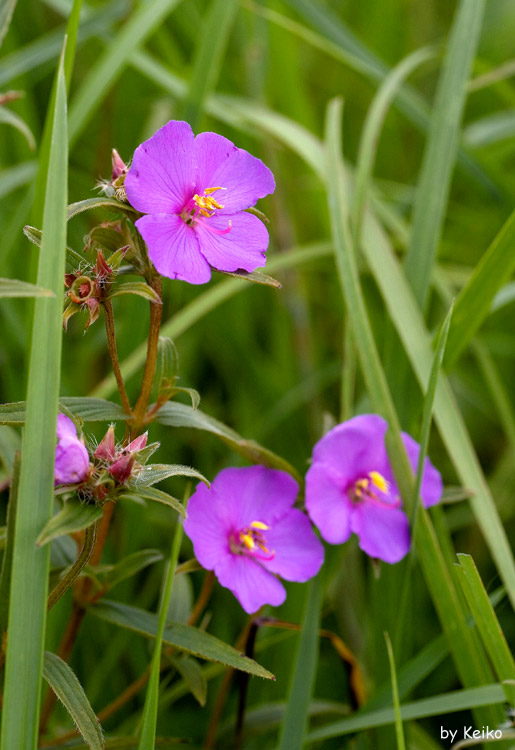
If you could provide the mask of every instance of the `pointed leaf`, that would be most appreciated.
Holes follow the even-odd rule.
[[[59,657],[55,654],[45,651],[44,655],[43,676],[67,710],[73,720],[75,725],[91,750],[103,750],[104,744],[101,726],[89,702],[84,690],[72,669]]]
[[[110,209],[116,212],[123,212],[134,215],[135,213],[130,205],[117,200],[113,198],[101,197],[87,199],[71,204],[67,208],[67,219],[69,220],[80,213],[97,208],[105,208]]]
[[[209,486],[208,480],[199,472],[191,467],[181,465],[153,464],[144,467],[137,475],[131,487],[138,489],[144,487],[149,487],[170,477],[177,476],[186,476],[198,479],[204,482]]]
[[[172,654],[169,658],[171,663],[177,670],[190,690],[192,694],[201,706],[205,706],[207,698],[207,681],[205,676],[197,661],[193,658],[184,654]]]
[[[180,501],[168,494],[162,491],[152,487],[143,487],[139,488],[133,487],[125,490],[117,497],[121,500],[130,499],[138,501],[145,500],[149,500],[161,503],[170,507],[182,516],[186,515],[185,514],[184,508]]]
[[[127,295],[136,295],[153,302],[161,304],[162,301],[157,292],[144,282],[127,282],[115,286],[109,294],[110,299],[118,296]]]
[[[253,441],[242,438],[236,431],[198,409],[195,409],[184,404],[174,402],[165,404],[160,408],[155,417],[155,421],[161,424],[176,427],[186,427],[203,430],[215,435],[241,455],[255,463],[260,463],[272,468],[276,468],[289,473],[301,484],[302,479],[294,467],[281,457]]]
[[[115,421],[128,419],[128,416],[119,405],[102,399],[83,397],[67,397],[60,400],[61,406],[76,417],[85,421]],[[20,425],[25,422],[26,414],[26,402],[14,402],[0,405],[0,424],[15,425]]]
[[[103,512],[102,507],[86,503],[81,503],[77,498],[71,498],[65,502],[64,506],[61,511],[54,516],[45,526],[37,538],[37,542],[38,546],[45,545],[53,539],[60,536],[85,529],[93,524],[102,517]]]
[[[282,287],[281,283],[272,277],[257,271],[249,272],[241,271],[237,272],[219,271],[217,272],[219,273],[241,279],[258,284],[268,286],[279,289]]]
[[[27,225],[22,229],[28,240],[38,247],[41,247],[42,239],[42,231],[29,225]],[[82,263],[84,259],[81,255],[68,246],[66,248],[66,258],[67,266],[73,269],[77,268]]]
[[[35,150],[35,142],[34,137],[30,129],[23,119],[18,115],[10,110],[0,105],[0,124],[9,124],[20,132],[24,137],[31,150]]]
[[[175,623],[168,623],[164,632],[163,642],[200,658],[217,662],[254,675],[269,679],[275,679],[272,674],[248,657],[242,656],[238,650],[211,635],[191,626]],[[145,610],[105,599],[92,606],[87,610],[92,614],[104,620],[136,632],[150,638],[155,638],[157,631],[157,616]]]

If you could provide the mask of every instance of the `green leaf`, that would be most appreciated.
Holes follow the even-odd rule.
[[[161,304],[162,301],[157,292],[144,282],[126,282],[114,286],[112,291],[108,294],[110,299],[122,295],[136,295],[153,302]]]
[[[158,711],[161,658],[162,645],[173,588],[174,580],[183,533],[183,527],[181,518],[179,518],[174,532],[168,564],[166,571],[162,596],[160,601],[156,635],[150,671],[150,675],[145,697],[145,701],[139,739],[138,750],[154,750]]]
[[[432,717],[460,711],[468,711],[475,708],[501,703],[504,699],[504,694],[501,684],[491,684],[484,686],[445,693],[428,698],[415,701],[401,705],[401,717],[403,721],[417,720],[426,717]],[[316,729],[307,736],[307,742],[317,742],[334,737],[338,737],[372,728],[394,724],[395,720],[395,712],[393,708],[387,708],[375,711],[368,711],[364,710],[349,718],[340,720]]]
[[[0,199],[32,181],[36,172],[36,163],[33,161],[28,161],[9,168],[0,169]]]
[[[0,47],[2,43],[4,38],[7,33],[16,4],[17,0],[2,0],[0,7]]]
[[[152,485],[174,476],[186,476],[198,479],[204,482],[209,486],[209,481],[199,472],[191,467],[175,464],[153,464],[144,467],[137,475],[134,481],[130,486],[136,489],[144,487],[148,487]]]
[[[459,565],[456,565],[459,580],[480,633],[485,648],[491,660],[498,678],[502,682],[508,703],[513,707],[515,703],[515,660],[509,648],[491,603],[473,559],[470,555],[458,554]]]
[[[57,537],[85,529],[93,524],[102,517],[103,512],[102,507],[87,503],[81,502],[75,497],[67,500],[61,510],[49,520],[39,535],[36,542],[39,545],[44,545]]]
[[[168,623],[164,631],[163,642],[200,658],[220,663],[251,674],[268,679],[275,679],[272,674],[248,657],[242,656],[238,650],[223,642],[217,638],[194,627],[177,623]],[[155,638],[157,631],[157,616],[144,610],[105,599],[92,606],[87,610],[92,614],[111,623],[139,633],[150,638]]]
[[[294,467],[279,456],[251,440],[245,440],[236,432],[222,423],[199,410],[180,403],[165,403],[154,416],[154,421],[171,427],[186,427],[203,430],[212,433],[238,453],[254,463],[260,463],[271,468],[277,468],[291,474],[301,484],[302,479]]]
[[[25,138],[31,150],[35,150],[35,142],[34,137],[30,129],[23,119],[13,112],[3,106],[0,106],[0,124],[6,124],[10,125],[19,131]],[[0,18],[1,16],[1,9],[0,11]],[[1,29],[0,31],[0,37],[1,35]],[[1,26],[1,19],[0,24]]]
[[[113,198],[101,197],[86,199],[70,204],[67,208],[67,220],[69,220],[75,216],[86,211],[98,208],[104,208],[111,209],[116,212],[124,212],[134,214],[135,212],[129,204],[117,200]]]
[[[42,237],[42,231],[29,225],[23,227],[23,231],[28,240],[38,247],[41,247]],[[82,256],[71,248],[72,247],[66,246],[66,258],[67,266],[75,270],[84,260],[83,256]]]
[[[179,673],[192,694],[201,706],[204,707],[207,699],[207,681],[205,676],[197,661],[193,658],[184,654],[171,654],[168,658],[172,664]]]
[[[486,116],[472,122],[464,129],[463,138],[466,145],[471,148],[482,148],[506,139],[510,139],[514,137],[515,133],[515,113],[511,110],[504,110]]]
[[[445,369],[450,369],[471,340],[481,324],[489,314],[496,294],[506,283],[510,278],[515,268],[515,254],[513,250],[515,241],[515,212],[513,212],[475,268],[470,278],[457,297],[453,319],[449,333],[449,340],[444,362]]]
[[[145,568],[163,559],[163,555],[158,549],[144,549],[129,555],[113,565],[103,578],[104,582],[111,588],[126,579],[135,575]]]
[[[14,464],[16,452],[20,451],[21,443],[20,437],[17,431],[10,427],[6,426],[2,426],[0,429],[0,461],[3,465],[9,474],[12,472]]]
[[[141,488],[132,486],[122,491],[118,498],[119,500],[130,499],[138,501],[145,500],[149,500],[161,503],[170,507],[182,516],[185,514],[184,508],[181,502],[172,496],[164,492],[153,487],[141,487]]]
[[[76,417],[85,421],[115,421],[128,419],[128,415],[124,413],[122,407],[117,404],[101,399],[85,397],[67,397],[60,400],[62,406]],[[17,425],[24,424],[26,417],[26,402],[12,402],[14,403],[0,405],[0,424]]]
[[[62,326],[61,296],[65,261],[66,235],[67,145],[66,94],[63,53],[58,70],[56,103],[53,118],[53,137],[47,176],[43,223],[43,242],[39,262],[37,284],[49,289],[56,297],[36,297],[27,396],[27,418],[23,439],[21,468],[13,559],[11,593],[2,716],[1,747],[28,750],[36,746],[37,739],[41,688],[41,672],[45,635],[49,562],[49,547],[36,547],[36,538],[51,516],[53,503],[56,424],[60,375]]]
[[[53,297],[56,295],[51,290],[43,288],[33,284],[15,279],[8,279],[0,278],[0,297]]]
[[[145,41],[163,22],[168,15],[178,4],[181,0],[155,0],[151,3],[143,3],[138,5],[127,21],[90,69],[71,104],[69,117],[70,145],[74,144],[86,126],[89,119],[111,88],[130,58]]]
[[[310,582],[306,600],[306,604],[294,667],[291,675],[288,701],[282,723],[279,744],[279,750],[290,750],[290,748],[302,748],[305,741],[309,708],[315,683],[319,648],[319,633],[320,613],[323,600],[323,592],[321,576],[319,575]]]
[[[235,272],[219,271],[219,273],[236,278],[242,279],[248,281],[258,284],[272,287],[277,289],[281,288],[281,283],[275,279],[258,271],[248,272]]]
[[[421,308],[425,308],[434,261],[440,239],[448,198],[453,170],[458,148],[462,116],[466,99],[468,79],[478,44],[484,10],[485,0],[461,0],[455,16],[448,43],[448,47],[433,106],[431,123],[420,176],[417,187],[411,235],[405,262],[406,275]]]
[[[71,668],[59,657],[55,654],[45,651],[44,655],[43,676],[59,699],[63,704],[73,720],[75,725],[91,750],[103,750],[105,746],[100,724],[90,704],[82,686]]]

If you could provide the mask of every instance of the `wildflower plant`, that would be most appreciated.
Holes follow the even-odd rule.
[[[0,257],[29,277],[33,260],[9,236],[16,225],[37,249],[38,283],[0,278],[0,298],[35,296],[34,315],[0,299],[0,386],[18,394],[24,341],[32,338],[27,392],[0,406],[0,496],[7,499],[0,537],[0,659],[1,747],[10,750],[86,746],[92,750],[184,746],[213,748],[348,746],[387,748],[405,746],[402,717],[410,716],[411,742],[422,748],[452,737],[439,715],[469,707],[484,740],[514,737],[515,663],[501,626],[511,634],[508,604],[515,604],[515,563],[503,523],[511,524],[511,467],[499,457],[503,429],[512,441],[511,403],[493,358],[494,347],[509,339],[498,320],[510,303],[515,222],[509,217],[475,271],[469,250],[496,220],[510,192],[510,177],[473,151],[499,131],[488,120],[462,129],[466,98],[503,79],[503,96],[509,98],[507,68],[468,81],[479,36],[482,2],[461,2],[447,46],[432,117],[403,79],[435,56],[431,49],[416,50],[388,75],[361,42],[350,57],[343,41],[352,39],[335,6],[325,3],[295,3],[295,19],[252,3],[240,7],[231,0],[184,4],[163,0],[136,4],[118,28],[116,1],[92,5],[82,19],[80,0],[74,0],[45,128],[35,120],[46,79],[37,75],[37,93],[24,108],[18,90],[0,93],[0,128],[10,131],[1,155],[11,159],[36,140],[18,111],[27,113],[41,137],[34,178],[34,156],[0,171],[4,234]],[[314,54],[331,55],[380,87],[364,123],[353,121],[370,103],[353,101],[353,76],[334,76],[328,68],[307,79]],[[392,102],[412,123],[396,118],[397,170],[372,188],[371,180],[381,127]],[[88,57],[71,76],[78,26],[82,46],[99,30],[108,41],[80,84]],[[454,162],[469,175],[453,207],[460,220],[443,225]],[[429,135],[417,190],[410,183],[420,164],[409,160],[414,125]],[[477,367],[500,416],[494,430],[480,431],[492,409],[480,404]],[[224,94],[214,90],[228,38],[241,55],[240,66],[225,66]],[[170,69],[192,43],[196,49],[187,86]],[[38,57],[30,47],[1,70],[30,73]],[[471,555],[454,555],[454,549],[473,552],[493,583],[487,593]],[[236,14],[255,14],[256,23],[238,23],[238,36],[227,33]],[[476,237],[468,226],[478,205],[487,219]],[[486,481],[463,418],[492,472]],[[474,179],[487,191],[461,211]],[[95,140],[100,148],[86,178],[81,174]],[[341,85],[349,102],[350,127],[342,121]],[[16,3],[0,16],[0,44]],[[246,80],[259,102],[234,94]],[[173,29],[165,17],[174,6],[184,15]],[[324,139],[316,130],[328,98]],[[167,98],[151,103],[155,86],[163,88]],[[349,155],[342,156],[341,132],[349,136]],[[88,129],[89,116],[102,106],[102,117]],[[311,124],[309,130],[291,117],[293,111]],[[443,261],[435,259],[445,231]],[[307,53],[292,65],[292,49]],[[17,200],[28,179],[27,201]],[[500,624],[494,608],[504,599]],[[212,119],[203,133],[202,111]],[[459,357],[470,343],[464,369]],[[267,65],[260,59],[266,38]]]

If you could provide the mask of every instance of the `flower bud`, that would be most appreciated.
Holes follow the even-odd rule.
[[[115,458],[115,434],[114,427],[111,425],[100,443],[94,453],[95,458],[104,459],[111,461]]]
[[[125,174],[127,170],[127,167],[121,158],[116,149],[112,148],[112,182],[116,181],[119,177]]]
[[[90,465],[88,452],[82,441],[78,438],[74,423],[65,414],[59,414],[58,416],[56,433],[58,438],[55,457],[54,480],[56,485],[65,484],[73,484],[81,482],[88,476]]]
[[[145,448],[147,443],[148,437],[148,431],[134,439],[127,447],[125,451],[131,454],[137,453]]]
[[[108,470],[109,472],[118,483],[124,483],[130,478],[135,460],[134,454],[127,454],[122,456],[111,465]]]

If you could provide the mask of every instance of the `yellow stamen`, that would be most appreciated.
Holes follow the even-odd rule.
[[[253,550],[255,547],[255,543],[253,537],[251,533],[240,533],[240,541],[248,548],[246,549]]]
[[[380,473],[375,471],[369,472],[369,476],[373,484],[381,491],[385,493],[388,492],[389,486],[388,482]]]
[[[266,524],[262,522],[258,521],[254,521],[249,525],[253,528],[259,529],[262,530],[268,530],[270,527]]]
[[[210,188],[206,188],[203,195],[194,194],[193,199],[197,206],[201,209],[200,213],[206,217],[213,216],[207,211],[213,211],[216,209],[223,209],[225,206],[217,202],[210,194],[218,190],[225,190],[225,188],[219,187],[212,187]]]

